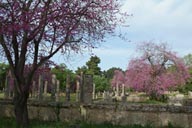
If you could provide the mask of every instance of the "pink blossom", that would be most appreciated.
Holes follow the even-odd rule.
[[[136,90],[136,91],[140,91],[145,92],[150,95],[154,93],[158,94],[156,95],[163,94],[166,90],[173,89],[174,89],[185,84],[189,77],[189,73],[186,67],[180,58],[177,57],[175,53],[168,50],[165,44],[159,44],[159,45],[149,42],[145,43],[143,43],[139,48],[143,53],[143,55],[139,58],[138,58],[131,60],[128,66],[127,70],[125,74],[125,85],[130,87]]]

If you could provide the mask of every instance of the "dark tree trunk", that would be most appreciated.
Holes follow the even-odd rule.
[[[14,108],[17,125],[17,128],[28,128],[29,126],[28,112],[27,103],[28,95],[29,97],[28,92],[26,95],[25,93],[21,94],[20,93],[16,93],[14,97]]]

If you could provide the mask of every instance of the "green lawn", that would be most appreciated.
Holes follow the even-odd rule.
[[[113,125],[108,123],[104,124],[94,124],[82,122],[71,123],[55,122],[48,122],[36,121],[32,120],[30,124],[30,128],[156,128],[151,125],[142,126],[140,125],[126,125],[128,126]],[[0,128],[14,128],[16,127],[16,123],[14,119],[4,118],[0,118]],[[170,123],[169,126],[165,127],[159,127],[162,128],[180,128],[178,127],[173,127]]]

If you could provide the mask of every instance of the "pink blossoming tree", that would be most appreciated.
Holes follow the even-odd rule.
[[[113,87],[120,86],[123,84],[124,84],[124,80],[125,76],[123,72],[119,70],[115,70],[114,73],[113,77],[111,81],[111,84]]]
[[[58,52],[65,54],[72,52],[79,52],[83,48],[94,48],[99,41],[103,41],[104,36],[107,34],[112,34],[117,24],[124,20],[120,18],[122,14],[119,10],[119,0],[0,0],[0,52],[1,56],[5,56],[10,66],[11,71],[14,77],[16,82],[14,103],[16,120],[19,125],[23,127],[28,127],[29,121],[28,122],[27,102],[30,87],[35,71],[44,63],[52,57]],[[32,67],[28,73],[24,73],[24,66],[31,63]]]
[[[168,51],[167,45],[163,43],[159,44],[157,44],[150,42],[145,42],[138,47],[138,48],[142,54],[142,56],[138,58],[131,60],[128,66],[128,68],[125,75],[126,76],[125,85],[129,86],[138,91],[146,92],[151,98],[155,98],[156,99],[163,94],[166,90],[173,89],[176,87],[184,85],[187,80],[188,80],[189,76],[188,70],[187,69],[182,60],[182,59],[178,58],[175,53],[169,50]]]

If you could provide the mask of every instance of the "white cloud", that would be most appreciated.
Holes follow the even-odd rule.
[[[182,18],[192,19],[192,8],[191,10],[192,1],[190,0],[126,0],[123,7],[122,8],[123,11],[127,11],[129,13],[133,14],[133,19],[136,19],[133,21],[137,23],[137,25],[142,24],[149,24],[158,23],[165,24],[165,23],[169,25],[179,21],[183,19]]]
[[[186,45],[192,44],[192,35],[191,37],[192,29],[192,7],[191,9],[192,1],[190,0],[127,0],[122,8],[122,10],[123,10],[133,14],[133,17],[131,17],[129,22],[130,26],[131,27],[126,30],[130,36],[131,40],[136,41],[151,40],[151,39],[167,41],[169,44],[169,42],[173,44],[173,47],[178,45],[178,43],[182,43],[182,47],[188,46]]]

